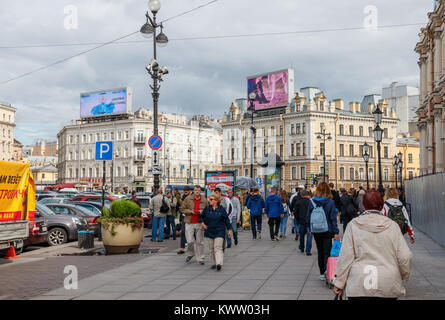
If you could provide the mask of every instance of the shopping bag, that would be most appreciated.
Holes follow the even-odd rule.
[[[250,227],[250,214],[249,209],[245,208],[242,213],[243,217],[243,221],[242,228]]]
[[[332,246],[330,254],[330,257],[338,257],[340,253],[341,246],[341,242],[337,240],[335,240]]]

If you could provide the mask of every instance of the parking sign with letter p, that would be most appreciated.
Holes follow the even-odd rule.
[[[97,141],[96,144],[95,160],[101,161],[102,160],[112,160],[113,158],[113,142],[111,141]]]

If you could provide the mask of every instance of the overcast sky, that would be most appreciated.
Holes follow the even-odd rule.
[[[362,27],[368,16],[363,10],[371,4],[378,9],[378,26],[422,23],[427,24],[427,13],[433,10],[434,0],[336,0],[305,1],[300,0],[220,0],[208,6],[164,23],[164,31],[171,40],[167,47],[158,49],[158,61],[169,68],[170,72],[162,83],[159,111],[192,114],[202,113],[221,118],[234,99],[246,96],[246,76],[292,67],[295,71],[295,88],[314,86],[322,89],[329,100],[341,98],[347,103],[361,100],[365,94],[378,93],[393,81],[418,86],[419,78],[417,59],[414,49],[421,26],[282,35],[200,40],[178,40],[184,38],[212,36]],[[144,68],[153,56],[152,41],[138,43],[112,44],[41,71],[5,84],[0,85],[0,101],[11,103],[17,110],[15,138],[25,144],[31,144],[36,138],[56,139],[57,132],[72,120],[79,118],[79,93],[128,86],[133,89],[133,111],[143,107],[152,108],[151,89],[147,86],[152,82]],[[138,30],[145,21],[147,1],[135,0],[26,0],[14,1],[0,0],[0,20],[2,24],[0,47],[49,44],[106,42]],[[86,50],[94,46],[67,46],[61,47],[0,49],[0,83],[9,79]],[[161,0],[162,6],[158,16],[161,21],[210,1],[208,0]],[[74,4],[78,9],[78,29],[66,30],[64,7]],[[138,33],[124,41],[145,40]]]

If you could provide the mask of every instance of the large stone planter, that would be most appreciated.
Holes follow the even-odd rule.
[[[135,229],[133,230],[131,225],[128,226],[124,224],[114,224],[115,236],[108,230],[101,226],[103,244],[105,248],[106,254],[118,254],[133,253],[137,253],[143,236],[143,228]]]

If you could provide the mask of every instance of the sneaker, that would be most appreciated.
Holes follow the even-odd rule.
[[[258,232],[258,239],[261,239],[261,232]]]
[[[234,244],[235,242],[235,245],[238,245],[238,240],[235,240]]]
[[[227,248],[231,248],[231,245],[227,245]]]
[[[221,269],[221,265],[217,265],[216,269],[217,267],[217,271],[220,271]]]
[[[279,237],[282,238],[283,238],[283,234],[281,233]]]
[[[185,254],[185,250],[180,250],[176,253],[179,254]]]
[[[309,252],[306,253],[307,256],[310,256],[313,255]]]
[[[282,238],[285,239],[286,239],[286,235],[283,234]]]
[[[280,238],[276,236],[275,235],[275,239],[276,241],[280,241]]]
[[[323,275],[319,275],[321,276],[319,277],[321,281],[326,281],[326,277],[323,273]]]
[[[295,237],[295,241],[298,241],[299,239],[299,235],[298,233]]]
[[[194,256],[189,256],[186,258],[186,262],[190,262],[193,257]]]
[[[270,240],[274,242],[276,240],[273,238]]]
[[[163,240],[159,240],[156,242],[163,242]]]

